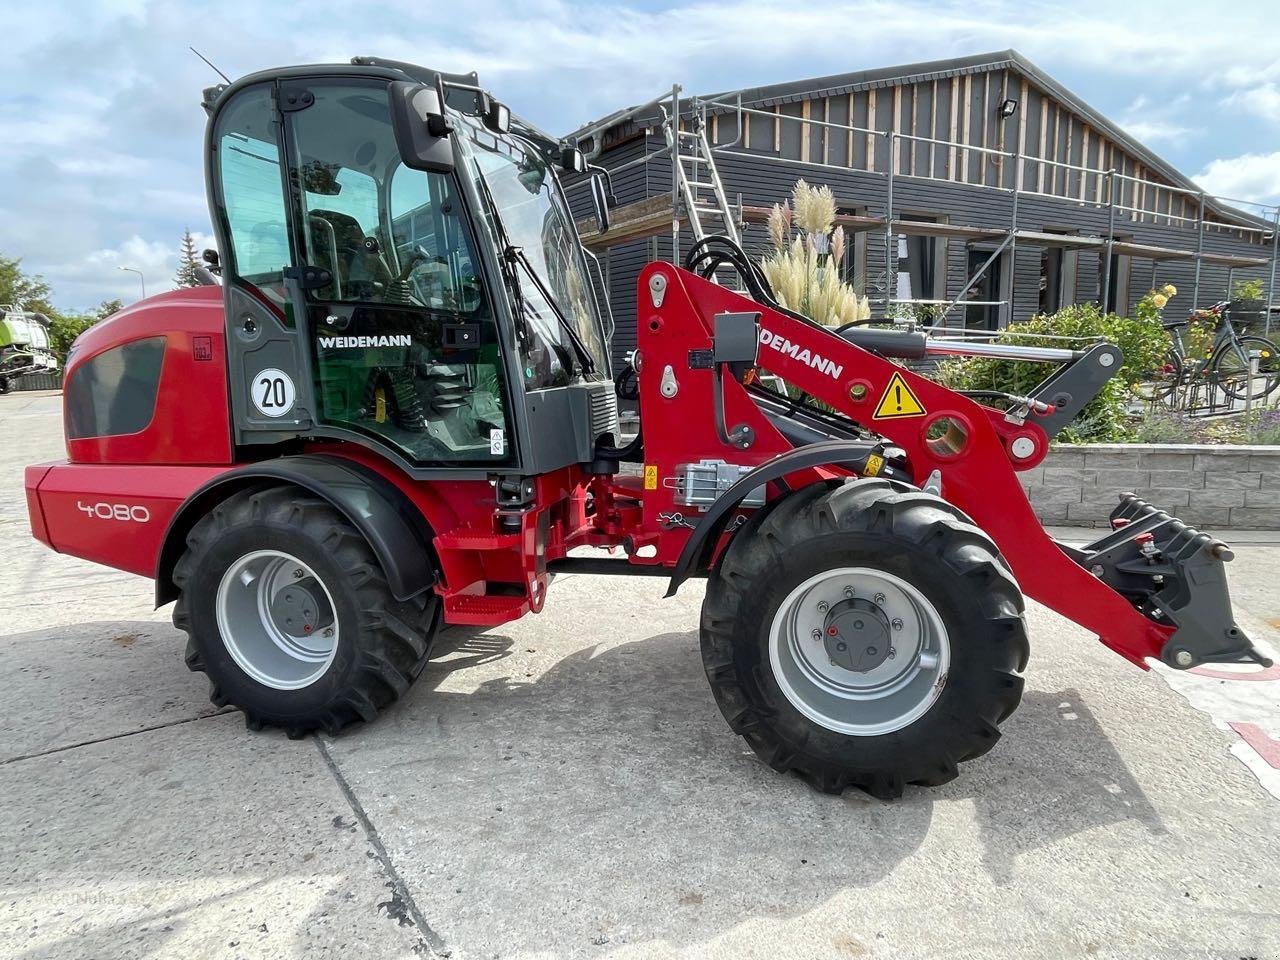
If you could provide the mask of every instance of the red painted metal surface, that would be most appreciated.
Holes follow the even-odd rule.
[[[232,459],[221,287],[205,286],[167,292],[136,303],[82,333],[65,368],[64,395],[74,382],[79,368],[108,349],[142,338],[164,336],[166,343],[155,412],[148,426],[134,434],[67,440],[68,459],[77,463],[231,465]]]
[[[935,468],[941,472],[943,496],[971,516],[994,540],[1010,564],[1025,594],[1100,635],[1101,642],[1141,667],[1147,657],[1157,657],[1173,629],[1148,620],[1125,599],[1068,557],[1043,529],[1019,483],[1009,446],[1016,437],[1026,436],[1036,444],[1035,453],[1017,466],[1035,465],[1048,447],[1048,437],[1032,422],[1019,426],[1005,422],[1003,414],[857,347],[827,329],[797,320],[667,264],[650,264],[639,276],[639,342],[644,368],[640,378],[647,460],[653,435],[655,455],[667,454],[662,444],[745,463],[743,454],[733,455],[714,436],[709,403],[711,371],[690,371],[680,352],[686,346],[679,336],[669,345],[667,332],[697,329],[705,348],[717,312],[760,312],[759,365],[894,442],[907,452],[917,483],[923,483]],[[725,377],[724,392],[728,423],[750,422],[761,440],[745,455],[753,457],[778,453],[780,437],[758,412],[742,384]],[[894,377],[902,378],[925,412],[918,415],[878,418],[874,415]],[[928,438],[930,426],[945,419],[964,424],[968,436],[958,452]],[[682,388],[666,411],[653,401],[662,370],[659,364],[670,364]],[[661,307],[653,307],[648,294],[650,277],[661,271],[668,283]],[[645,496],[645,527],[654,512]],[[851,388],[863,385],[862,400],[855,400]],[[661,493],[653,502],[655,508],[670,499]],[[660,551],[665,561],[670,555],[664,545]]]
[[[148,577],[154,577],[164,533],[170,520],[191,493],[227,468],[200,466],[102,464],[77,464],[62,462],[28,469],[26,478],[28,499],[37,498],[45,535],[39,538],[58,551]]]

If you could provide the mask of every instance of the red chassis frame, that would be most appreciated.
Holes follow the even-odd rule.
[[[1102,642],[1138,666],[1158,655],[1174,628],[1152,622],[1120,595],[1077,564],[1047,535],[1033,512],[1014,471],[1038,465],[1048,451],[1048,436],[1032,422],[1015,426],[1004,415],[868,352],[824,328],[794,319],[669,264],[653,262],[639,276],[637,305],[640,408],[644,434],[644,476],[593,475],[576,466],[533,478],[533,506],[504,516],[487,481],[414,481],[375,450],[348,443],[313,443],[306,450],[360,462],[390,480],[424,516],[432,529],[447,622],[493,625],[542,609],[552,565],[578,546],[626,548],[620,567],[648,573],[674,566],[693,531],[671,515],[697,522],[697,512],[675,504],[677,467],[708,458],[754,467],[793,449],[738,381],[719,370],[690,367],[690,351],[709,351],[717,313],[759,312],[759,366],[879,433],[906,451],[917,485],[938,469],[944,495],[990,535],[1007,559],[1025,593],[1100,635]],[[223,322],[215,287],[145,300],[84,335],[66,372],[69,382],[86,359],[139,335],[167,337],[157,414],[146,430],[102,443],[71,442],[68,462],[28,467],[27,490],[33,533],[55,549],[147,576],[168,578],[160,565],[166,539],[185,534],[177,517],[188,497],[209,480],[235,468],[227,447],[209,441],[212,435],[229,436],[224,396]],[[714,377],[720,377],[725,421],[752,429],[754,442],[746,450],[720,440],[714,418]],[[877,408],[897,376],[914,396],[921,411],[877,419]],[[944,417],[961,425],[968,438],[960,450],[928,439],[929,428]],[[788,489],[851,472],[835,466],[801,470],[785,477]],[[192,377],[206,383],[208,412],[183,407]],[[1008,449],[1020,437],[1033,444],[1031,455],[1015,460]],[[663,295],[655,306],[651,282],[660,275]]]

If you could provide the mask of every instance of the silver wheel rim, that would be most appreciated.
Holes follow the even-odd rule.
[[[224,646],[238,665],[253,679],[274,689],[293,690],[308,686],[325,674],[335,658],[339,641],[339,627],[331,594],[321,578],[308,565],[289,554],[275,550],[259,550],[243,556],[229,567],[220,581],[216,603],[216,620]]]
[[[769,656],[774,678],[790,703],[807,718],[832,731],[853,736],[877,736],[900,730],[926,714],[942,693],[950,666],[950,645],[945,627],[934,605],[913,585],[883,570],[848,566],[819,573],[795,587],[778,607],[769,632]]]

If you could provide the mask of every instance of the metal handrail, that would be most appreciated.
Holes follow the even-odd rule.
[[[601,134],[606,130],[632,119],[671,100],[672,92],[668,91],[644,103],[631,108],[621,113],[604,118],[589,125],[579,132],[577,139],[579,143],[584,140]],[[601,137],[591,150],[583,152],[589,157],[599,157],[602,147]],[[680,90],[679,85],[674,85],[675,90]]]

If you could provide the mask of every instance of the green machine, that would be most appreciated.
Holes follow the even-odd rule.
[[[51,349],[48,332],[49,320],[43,314],[23,311],[12,305],[0,305],[0,394],[8,393],[15,382],[24,377],[42,373],[53,374],[59,369],[59,360]]]

